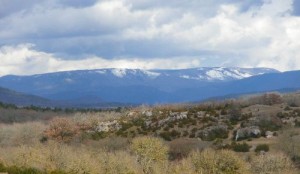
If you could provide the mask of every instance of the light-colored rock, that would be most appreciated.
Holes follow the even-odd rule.
[[[143,111],[142,114],[148,117],[154,116],[153,115],[152,111]]]
[[[133,111],[130,112],[126,115],[129,116],[133,116],[137,115],[137,113]]]
[[[121,125],[119,124],[117,120],[112,121],[104,122],[99,123],[95,129],[96,132],[103,132],[116,131],[120,129],[121,129]]]
[[[266,134],[266,138],[272,138],[274,136],[274,132],[268,131],[266,131],[265,136]]]
[[[251,126],[249,127],[241,128],[237,130],[235,140],[237,141],[239,139],[244,139],[253,137],[257,137],[261,135],[261,132],[259,127],[257,126]]]

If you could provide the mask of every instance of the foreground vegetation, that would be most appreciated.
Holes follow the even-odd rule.
[[[40,107],[32,109],[28,108],[0,107],[0,172],[6,172],[12,174],[73,174],[151,174],[175,173],[182,174],[265,174],[288,174],[299,173],[300,145],[300,95],[297,93],[281,95],[272,93],[263,95],[224,101],[195,104],[154,106],[154,107],[143,106],[136,108],[99,111],[68,111],[47,109],[43,111]],[[13,119],[9,118],[13,115]]]

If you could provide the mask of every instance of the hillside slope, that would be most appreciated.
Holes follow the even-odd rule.
[[[25,106],[32,105],[41,106],[50,105],[50,100],[40,97],[32,95],[28,95],[23,93],[16,92],[5,88],[0,87],[0,102],[12,104],[15,104],[21,106]]]

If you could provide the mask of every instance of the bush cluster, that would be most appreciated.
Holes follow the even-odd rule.
[[[231,149],[235,151],[236,152],[249,152],[249,151],[251,147],[251,146],[244,142],[242,143],[237,143],[233,142],[231,145]]]
[[[260,151],[268,152],[269,150],[269,145],[265,144],[259,144],[261,145],[257,145],[256,149],[255,147],[255,152],[262,152]]]

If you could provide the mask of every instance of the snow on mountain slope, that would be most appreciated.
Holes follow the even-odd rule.
[[[126,69],[112,69],[111,72],[116,76],[121,78],[125,76],[127,74]]]
[[[35,95],[54,100],[71,100],[81,98],[87,98],[91,96],[99,97],[107,101],[127,102],[127,100],[131,99],[131,101],[136,103],[153,98],[153,102],[157,101],[155,97],[162,98],[170,98],[174,97],[171,93],[181,90],[191,89],[197,87],[203,87],[215,82],[228,82],[243,79],[247,77],[268,73],[275,73],[279,72],[273,69],[259,68],[245,69],[247,68],[234,68],[211,67],[207,68],[201,68],[174,70],[151,70],[129,69],[109,69],[83,70],[60,72],[51,73],[28,76],[16,76],[12,75],[0,77],[0,86],[24,93]]]
[[[260,74],[261,73],[254,72],[250,72],[245,69],[237,68],[215,68],[206,72],[207,77],[207,80],[225,80],[229,78],[234,79],[241,79],[249,77]]]
[[[136,76],[140,76],[147,78],[151,78],[164,77],[164,76],[180,78],[187,79],[205,81],[221,81],[236,80],[246,78],[257,75],[268,73],[275,73],[279,71],[267,68],[232,68],[214,67],[211,68],[186,69],[176,70],[151,70],[129,69],[111,69],[95,70],[97,73],[105,75],[106,74],[112,74],[117,77],[120,78]],[[91,69],[90,72],[94,72]]]
[[[66,83],[72,83],[76,78],[92,76],[96,78],[99,77],[104,77],[117,78],[121,79],[124,78],[129,79],[140,78],[153,80],[159,77],[164,78],[169,77],[167,78],[185,79],[203,81],[211,82],[214,81],[226,81],[237,80],[247,78],[253,76],[269,73],[276,73],[280,72],[274,69],[264,68],[234,68],[212,67],[202,68],[184,69],[176,70],[152,70],[130,69],[121,69],[117,68],[109,69],[83,70],[70,71],[60,72],[41,74],[29,76],[14,76],[10,75],[4,77],[12,80],[17,81],[25,77],[30,78],[53,78],[64,78]]]
[[[198,101],[214,97],[271,91],[281,91],[296,90],[300,89],[300,71],[285,72],[281,73],[275,70],[269,69],[213,68],[203,68],[199,69],[173,70],[133,70],[123,69],[119,70],[110,69],[61,72],[29,76],[8,76],[0,77],[0,86],[21,92],[49,99],[65,106],[75,102],[77,106],[86,106],[92,103],[94,107],[99,104],[115,102],[120,103],[148,104],[171,103]],[[115,71],[123,73],[114,74]],[[208,80],[213,78],[214,81]],[[249,76],[253,77],[245,78]]]
[[[192,69],[178,70],[172,70],[166,71],[162,70],[158,70],[158,72],[165,72],[165,75],[174,76],[181,77],[179,78],[187,79],[205,81],[224,81],[237,80],[267,73],[274,73],[278,72],[277,70],[266,68],[238,68],[232,67],[234,68],[214,67],[209,67],[205,68]]]
[[[128,76],[142,76],[152,78],[158,77],[160,74],[160,73],[152,71],[137,69],[119,69],[115,68],[115,69],[96,70],[98,73],[103,74],[112,74],[117,77],[122,78]]]

